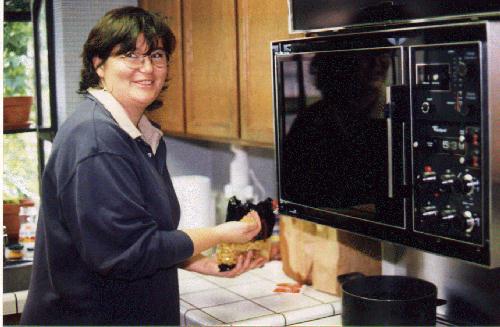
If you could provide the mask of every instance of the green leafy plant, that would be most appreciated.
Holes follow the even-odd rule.
[[[23,182],[22,178],[10,175],[4,172],[3,177],[3,203],[18,204],[24,199],[29,199],[31,193],[26,187]]]
[[[38,195],[38,160],[32,156],[37,152],[37,139],[35,133],[5,134],[3,140],[3,165],[4,170],[3,183],[3,196],[4,202],[16,203],[27,196],[32,197]],[[4,22],[4,44],[3,53],[4,67],[3,74],[4,96],[10,96],[33,95],[34,79],[33,38],[31,22]],[[15,7],[7,9],[16,11],[19,7],[24,11],[29,10],[29,1],[17,0],[19,1],[5,1],[4,9],[11,5]],[[35,112],[32,107],[32,120],[35,116]],[[20,190],[18,184],[24,191]],[[14,182],[11,176],[15,178]]]
[[[32,25],[28,22],[4,22],[4,48],[3,52],[4,66],[3,70],[4,76],[4,96],[10,96],[33,95],[33,57],[30,45],[32,44]]]
[[[21,11],[22,12],[26,12],[30,11],[30,0],[5,0],[4,3],[4,10],[7,11],[12,11],[17,12]]]

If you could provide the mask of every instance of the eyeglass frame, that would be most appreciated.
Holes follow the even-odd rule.
[[[158,68],[163,68],[167,67],[169,63],[169,59],[167,55],[165,50],[161,49],[156,49],[147,54],[138,54],[133,51],[129,51],[125,53],[121,54],[117,56],[119,59],[123,60],[128,67],[133,69],[137,69],[141,68],[144,64],[146,57],[148,57],[152,66]],[[159,53],[162,53],[164,57],[164,64],[162,63],[155,62],[152,56]],[[130,62],[129,59],[136,60],[135,62]],[[138,57],[131,57],[136,56]]]

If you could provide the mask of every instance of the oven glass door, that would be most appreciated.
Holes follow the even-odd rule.
[[[402,61],[403,49],[399,47],[295,53],[275,56],[276,62],[279,158],[279,190],[281,199],[296,204],[376,223],[405,228],[404,201],[394,186],[405,182],[401,145],[404,131],[400,124],[395,124],[389,119],[385,105],[387,87],[404,84]]]

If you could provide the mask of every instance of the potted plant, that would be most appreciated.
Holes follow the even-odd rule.
[[[25,128],[30,125],[29,117],[33,100],[32,96],[14,96],[10,97],[3,97],[3,105],[4,111],[3,115],[4,121],[4,129],[7,130]]]
[[[4,173],[3,205],[3,223],[9,238],[9,243],[16,243],[18,240],[21,221],[23,217],[20,215],[22,207],[29,207],[34,206],[34,202],[27,193],[20,190],[23,188],[12,182],[12,179],[6,178]]]
[[[33,57],[27,46],[28,42],[19,41],[19,37],[31,38],[31,30],[29,25],[12,23],[4,25],[4,97],[3,102],[4,114],[4,129],[9,130],[29,127],[30,123],[29,118],[33,102],[32,91],[33,87],[32,83],[33,69]],[[16,34],[17,37],[9,37]]]

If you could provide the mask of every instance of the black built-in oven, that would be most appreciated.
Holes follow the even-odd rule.
[[[478,22],[433,26],[412,26],[386,30],[342,34],[272,42],[277,167],[280,212],[357,233],[489,266],[499,266],[499,206],[494,203],[500,201],[500,144],[500,99],[496,94],[500,92],[499,74],[500,54],[500,24],[495,22]]]

